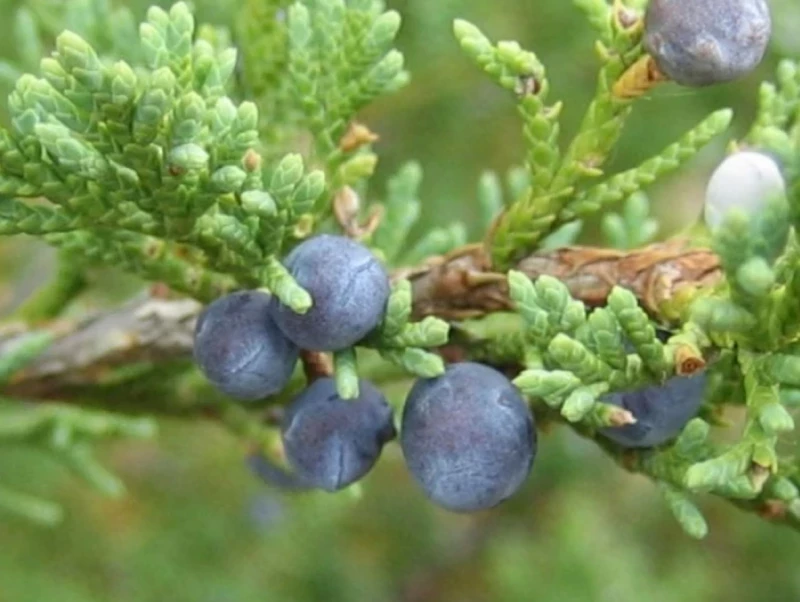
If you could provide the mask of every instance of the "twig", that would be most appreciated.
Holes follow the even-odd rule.
[[[551,275],[565,283],[573,296],[591,307],[603,305],[614,286],[626,287],[636,295],[644,309],[659,321],[668,321],[671,316],[671,305],[696,289],[711,287],[720,282],[721,274],[718,257],[707,248],[691,248],[686,239],[675,239],[629,251],[589,247],[567,247],[548,252],[534,254],[521,260],[515,268],[534,279],[542,275]],[[487,313],[511,309],[504,275],[490,273],[489,260],[481,244],[458,249],[446,257],[433,259],[426,267],[399,273],[399,277],[408,277],[412,283],[416,316],[434,315],[446,319],[462,319],[478,317]]]
[[[80,391],[93,390],[115,368],[143,362],[163,363],[190,358],[195,320],[202,306],[194,300],[155,298],[149,293],[118,308],[75,322],[54,321],[38,327],[58,335],[55,342],[23,371],[0,389],[0,394],[35,401],[53,400],[95,403],[82,397]],[[574,297],[591,306],[602,305],[614,285],[624,286],[634,292],[642,305],[657,319],[666,318],[664,311],[684,293],[716,285],[721,277],[718,258],[708,249],[691,249],[684,241],[674,240],[628,252],[582,247],[570,247],[526,257],[516,267],[533,278],[545,274],[555,276],[567,284]],[[392,277],[411,279],[416,316],[433,315],[449,319],[478,316],[510,308],[504,276],[489,271],[488,260],[480,246],[469,246],[417,268],[397,271]],[[737,505],[766,519],[798,528],[798,521],[786,511],[785,504],[765,493],[752,500],[731,500]],[[28,324],[16,323],[0,327],[0,355],[33,329]],[[636,460],[638,451],[628,459],[617,450],[605,448],[602,441],[597,442],[623,466],[635,472],[648,472]],[[214,418],[217,414],[207,402],[182,406],[182,413]],[[327,371],[322,356],[304,354],[305,367],[316,376]],[[469,349],[452,350],[457,341],[441,350],[455,357],[469,357]],[[159,413],[159,405],[145,404],[154,413]],[[174,414],[165,404],[164,414]]]
[[[139,362],[188,358],[191,353],[194,321],[202,305],[192,300],[163,300],[148,296],[73,324],[54,322],[42,327],[62,334],[50,348],[0,391],[7,395],[52,399],[59,389],[66,386],[89,385],[113,368]],[[708,249],[689,249],[684,241],[675,240],[627,252],[585,247],[571,247],[530,256],[522,260],[516,267],[533,278],[546,274],[557,277],[568,285],[573,296],[591,306],[601,305],[614,285],[624,286],[634,292],[642,304],[656,319],[666,320],[665,309],[685,291],[712,286],[721,278],[717,257]],[[416,316],[434,315],[451,320],[478,316],[510,308],[505,278],[490,271],[488,259],[478,245],[465,247],[445,257],[437,258],[422,267],[396,271],[394,278],[408,277],[412,283]],[[0,335],[0,354],[30,329],[23,325],[9,325]]]
[[[58,335],[56,341],[22,372],[17,374],[2,390],[2,394],[30,398],[53,398],[53,392],[65,387],[92,384],[114,367],[146,361],[156,362],[188,357],[191,353],[194,323],[202,305],[190,299],[174,300],[155,299],[148,296],[136,299],[110,311],[92,316],[75,323],[52,322],[40,328]],[[4,332],[0,332],[0,356],[30,330],[19,325],[8,325]]]

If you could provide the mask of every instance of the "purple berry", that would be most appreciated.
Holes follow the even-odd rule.
[[[650,0],[646,9],[644,46],[663,73],[679,84],[696,87],[726,82],[742,77],[757,67],[764,55],[771,33],[771,18],[766,0]]]
[[[696,416],[703,402],[707,376],[704,371],[688,377],[675,376],[666,381],[663,385],[651,385],[635,390],[615,393],[605,396],[602,401],[622,407],[632,413],[638,422],[631,425],[601,429],[599,433],[623,447],[630,448],[644,448],[658,446],[676,437],[690,420]]]
[[[337,395],[335,381],[331,378],[322,378],[317,380],[297,396],[287,409],[282,426],[283,443],[287,461],[300,481],[308,486],[334,492],[360,480],[376,463],[385,444],[396,436],[391,408],[381,393],[370,383],[362,380],[359,384],[360,393],[358,398],[346,401]]]
[[[530,473],[536,450],[536,435],[530,410],[514,385],[501,373],[485,365],[467,362],[449,365],[444,374],[436,378],[419,380],[410,391],[404,409],[401,433],[401,445],[409,470],[431,500],[450,511],[470,512],[494,507],[517,491]]]
[[[321,351],[336,351],[352,346],[376,328],[383,318],[390,292],[389,278],[383,266],[365,246],[342,236],[320,235],[298,245],[286,258],[284,265],[295,279],[312,297],[313,305],[304,315],[296,313],[276,300],[273,305],[273,313],[276,323],[290,339],[303,349]]]
[[[257,291],[241,291],[223,297],[210,304],[200,315],[195,326],[194,358],[201,371],[223,393],[241,400],[257,400],[279,392],[283,389],[291,376],[299,354],[297,347],[287,339],[274,323],[270,314],[270,296]]]

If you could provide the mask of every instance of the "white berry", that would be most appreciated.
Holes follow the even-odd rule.
[[[750,151],[742,151],[730,155],[714,171],[708,183],[705,198],[704,218],[708,227],[713,230],[720,226],[728,212],[734,209],[742,211],[749,215],[757,214],[770,199],[786,194],[785,182],[778,166],[772,158],[762,153]]]

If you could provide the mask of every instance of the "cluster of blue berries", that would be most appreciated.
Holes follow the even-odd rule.
[[[194,356],[202,372],[219,390],[238,400],[254,400],[273,395],[286,388],[301,350],[338,351],[358,343],[379,325],[385,313],[390,290],[387,272],[365,246],[343,237],[322,235],[303,242],[288,255],[284,266],[313,299],[312,309],[299,315],[262,291],[235,292],[210,304],[197,319]],[[516,492],[530,473],[538,446],[534,417],[519,391],[506,376],[491,367],[471,362],[450,364],[440,377],[419,379],[409,392],[402,412],[400,443],[409,471],[428,497],[442,507],[458,512],[469,512],[492,508]],[[386,444],[397,436],[392,409],[375,385],[362,379],[356,399],[342,399],[332,377],[312,381],[285,409],[281,431],[284,453],[292,473],[283,473],[279,467],[261,464],[258,473],[272,475],[272,481],[291,483],[293,488],[337,491],[361,479],[373,468]],[[604,434],[625,447],[655,446],[675,436],[696,411],[702,398],[700,379],[674,379],[662,387],[611,395],[609,402],[625,406],[640,419],[635,426],[604,430]]]
[[[304,314],[296,313],[268,294],[258,291],[242,291],[220,298],[205,309],[197,320],[194,353],[196,362],[207,377],[219,390],[230,396],[243,401],[261,399],[281,391],[289,380],[301,349],[313,351],[338,351],[352,346],[377,327],[383,317],[390,292],[389,278],[384,268],[366,247],[345,237],[321,235],[299,244],[285,259],[285,266],[291,275],[313,298],[313,306]]]
[[[536,436],[533,415],[513,384],[498,371],[480,364],[466,362],[450,365],[442,376],[417,381],[410,391],[403,409],[400,443],[408,468],[429,499],[451,511],[470,512],[491,508],[515,493],[523,483],[531,470],[536,450]],[[361,380],[357,399],[344,400],[338,395],[333,378],[323,378],[315,381],[295,398],[286,410],[282,430],[284,453],[298,483],[307,488],[337,491],[361,479],[376,464],[384,445],[396,437],[392,411],[384,396],[369,382]]]

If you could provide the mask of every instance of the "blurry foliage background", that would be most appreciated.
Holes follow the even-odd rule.
[[[244,467],[242,445],[213,424],[163,422],[159,442],[107,445],[104,460],[115,467],[129,486],[128,498],[105,500],[38,456],[0,449],[0,480],[63,502],[69,515],[63,525],[53,530],[36,528],[18,518],[0,516],[0,602],[223,602],[560,601],[784,601],[800,599],[800,549],[796,533],[778,528],[719,503],[703,504],[712,533],[699,543],[684,535],[649,481],[622,473],[595,448],[564,429],[543,434],[533,475],[524,491],[493,512],[470,517],[447,514],[427,503],[404,469],[397,444],[389,445],[377,469],[364,482],[364,497],[278,494],[253,479]],[[424,165],[425,227],[447,214],[474,223],[478,173],[487,168],[504,171],[521,157],[521,134],[511,101],[462,57],[450,32],[453,17],[469,18],[494,38],[515,39],[537,53],[548,68],[554,95],[565,100],[565,135],[575,129],[595,86],[595,65],[591,32],[580,12],[565,0],[389,0],[405,16],[401,44],[414,79],[409,87],[369,109],[363,117],[382,137],[377,147],[381,160],[376,186],[405,160],[416,158]],[[695,92],[667,86],[639,104],[609,169],[623,169],[660,149],[715,108],[731,105],[737,112],[736,131],[743,132],[752,113],[758,80],[770,77],[779,55],[800,57],[800,7],[795,0],[773,0],[775,35],[772,53],[759,72],[738,83]],[[693,222],[699,211],[704,180],[723,151],[725,141],[718,141],[687,169],[652,191],[664,236]],[[8,309],[47,273],[49,251],[19,240],[0,244],[0,269],[5,279],[0,304]],[[0,0],[0,57],[15,59],[12,12],[18,3]],[[196,0],[198,20],[227,24],[233,0]],[[116,286],[103,287],[122,297],[133,284],[117,277]],[[58,8],[59,0],[29,0],[46,11]],[[150,1],[127,2],[142,17]],[[89,296],[84,305],[106,300]],[[95,275],[108,284],[108,273]]]

